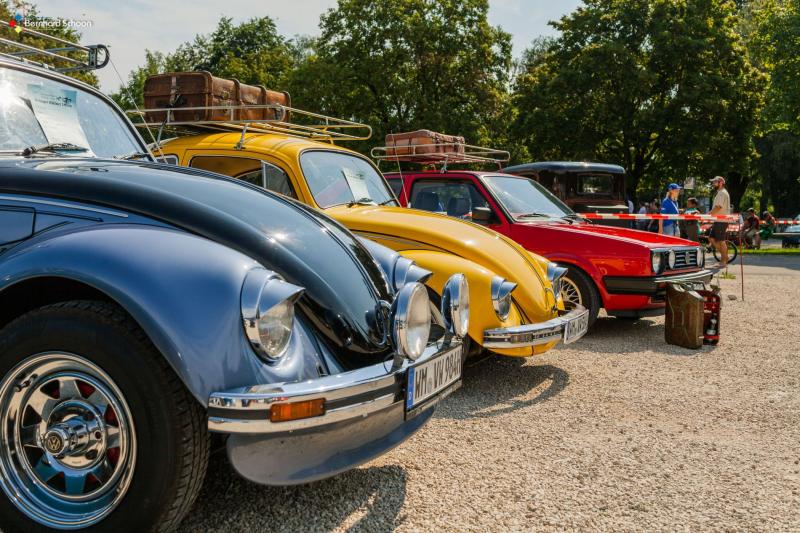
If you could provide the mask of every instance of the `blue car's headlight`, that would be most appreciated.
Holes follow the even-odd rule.
[[[283,281],[277,274],[261,269],[254,269],[248,273],[242,288],[241,309],[244,329],[250,343],[256,353],[268,362],[275,362],[285,353],[291,339],[294,321],[294,305],[305,289]]]

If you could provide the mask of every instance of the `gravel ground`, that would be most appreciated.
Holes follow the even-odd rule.
[[[441,405],[434,418],[420,433],[391,453],[352,472],[316,484],[286,489],[263,487],[245,482],[230,470],[222,456],[214,457],[202,495],[182,528],[191,531],[308,531],[557,530],[717,530],[800,531],[800,307],[800,260],[792,257],[747,257],[745,302],[741,301],[738,265],[735,280],[723,280],[722,342],[695,352],[664,343],[663,318],[633,322],[601,318],[590,336],[575,344],[529,360],[490,358],[466,369],[464,387]]]

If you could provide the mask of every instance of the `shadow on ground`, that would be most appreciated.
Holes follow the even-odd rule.
[[[269,487],[248,482],[234,472],[223,452],[212,455],[207,476],[198,501],[180,527],[181,531],[269,532],[276,531],[331,531],[342,526],[349,519],[348,531],[393,531],[400,523],[399,513],[404,503],[406,492],[406,471],[397,465],[371,467],[353,470],[329,479],[310,484],[288,487]]]
[[[647,318],[634,320],[606,317],[599,317],[587,335],[576,343],[567,347],[594,353],[617,354],[639,353],[649,351],[670,355],[685,356],[690,356],[714,350],[715,346],[705,346],[699,350],[689,349],[667,344],[665,338],[665,328],[663,319],[658,320]]]
[[[552,365],[525,364],[528,359],[497,356],[492,356],[473,364],[468,363],[464,371],[462,388],[439,407],[433,417],[454,419],[483,418],[497,416],[545,401],[560,393],[569,384],[569,376],[564,370]]]

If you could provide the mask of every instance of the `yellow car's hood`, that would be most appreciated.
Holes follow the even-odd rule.
[[[428,249],[448,252],[477,263],[492,273],[519,284],[513,293],[513,299],[521,308],[529,321],[542,321],[551,318],[554,301],[552,294],[546,294],[545,288],[551,286],[546,274],[546,263],[534,261],[529,252],[513,241],[498,233],[473,223],[434,213],[408,208],[381,206],[357,206],[349,207],[343,205],[325,209],[326,213],[341,222],[350,229],[363,235],[392,243],[391,247],[398,251]]]

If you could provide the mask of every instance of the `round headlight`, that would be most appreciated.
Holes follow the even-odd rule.
[[[277,361],[286,351],[291,339],[295,314],[294,305],[303,292],[302,288],[284,281],[275,274],[262,269],[254,269],[249,272],[243,286],[241,300],[241,310],[245,332],[255,352],[264,359],[271,362]]]
[[[468,285],[465,275],[458,273],[450,277],[445,286],[442,294],[441,307],[441,313],[444,320],[447,331],[456,336],[462,338],[467,335],[469,322],[469,294]]]
[[[663,266],[663,255],[659,252],[652,252],[651,259],[651,265],[654,273],[660,273]]]
[[[416,282],[405,284],[398,293],[392,305],[391,312],[391,328],[393,345],[399,354],[415,360],[424,353],[429,338],[431,317],[430,310],[430,303],[427,291],[423,285]]]
[[[667,257],[667,262],[668,266],[671,270],[675,268],[676,260],[676,254],[674,250],[669,250]]]
[[[493,305],[496,314],[501,321],[506,320],[510,312],[511,304],[511,293],[516,288],[517,284],[506,280],[501,277],[497,276],[492,279],[491,286],[491,293]]]

